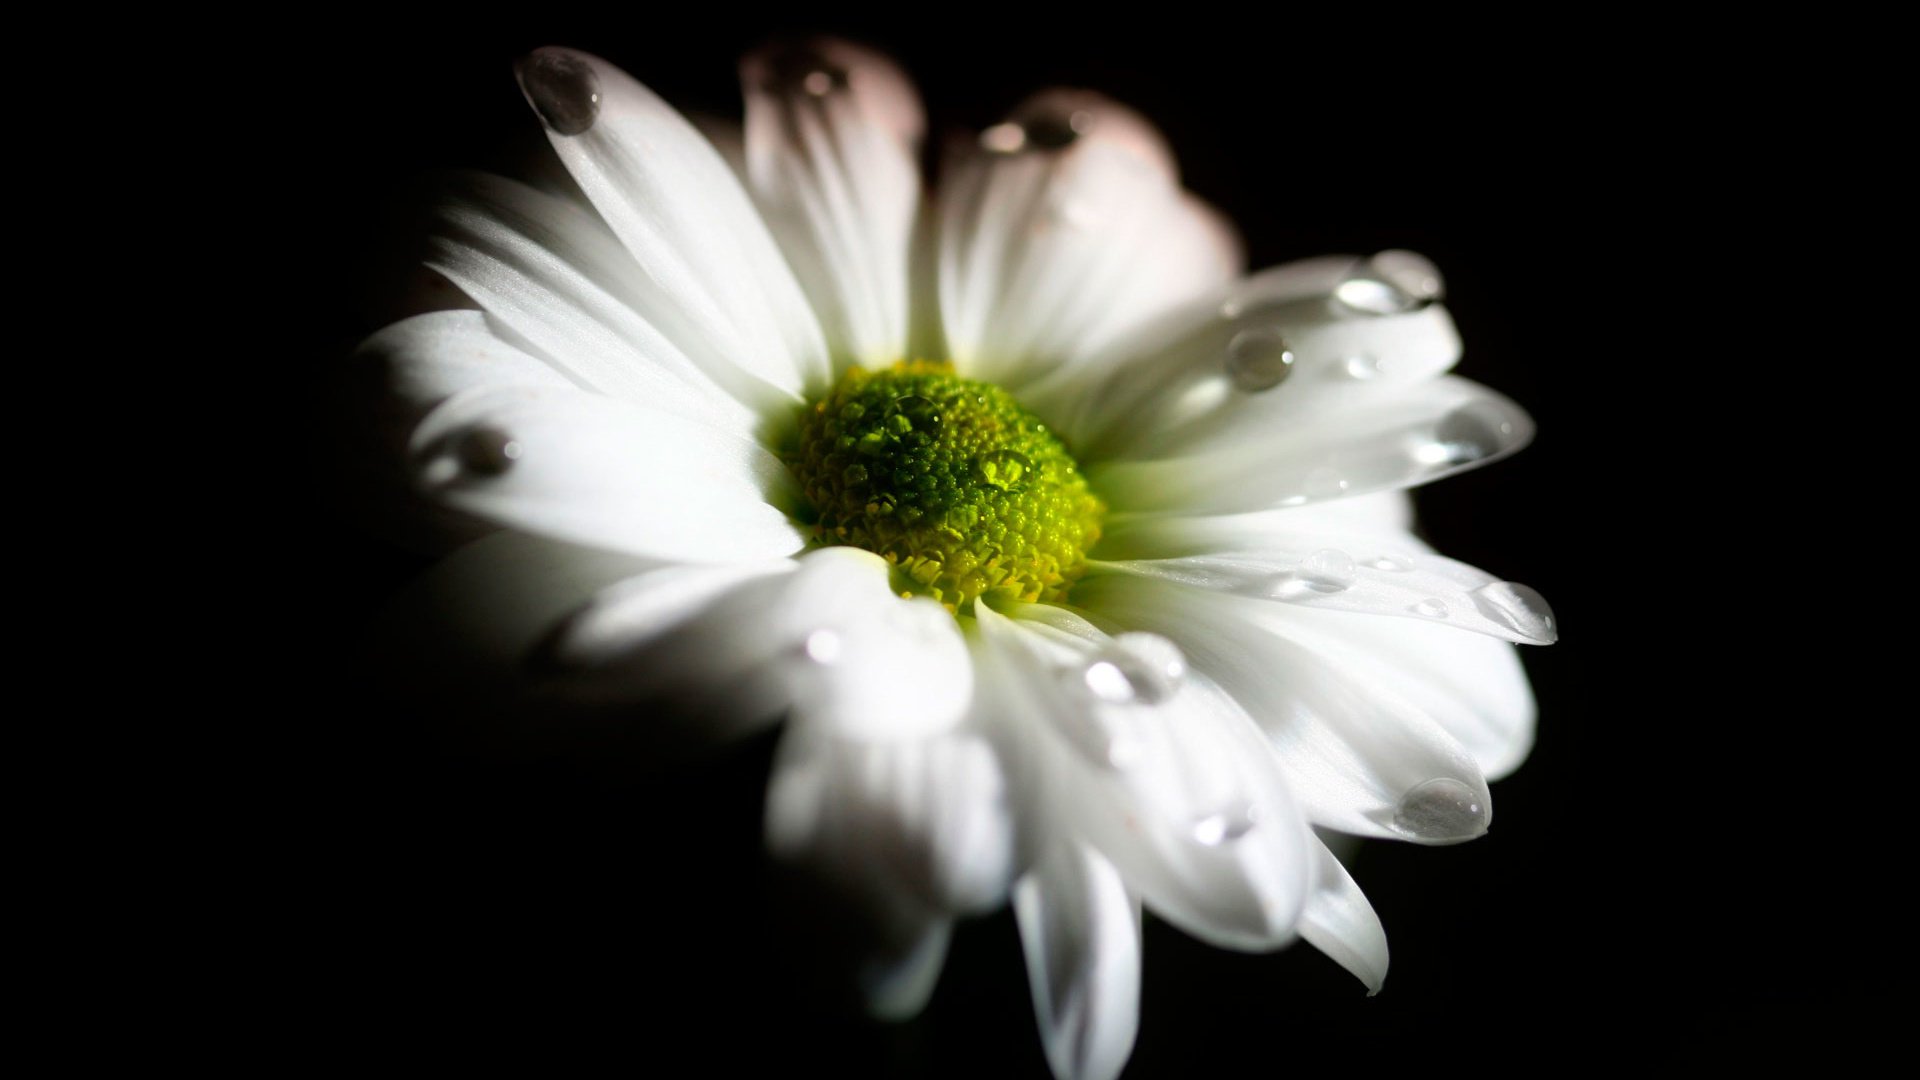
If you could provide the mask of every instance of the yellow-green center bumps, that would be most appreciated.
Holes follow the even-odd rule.
[[[821,546],[852,545],[880,554],[896,566],[895,582],[901,594],[931,596],[956,612],[985,592],[1031,601],[1058,601],[1083,568],[1085,553],[1097,539],[1105,506],[1088,488],[1067,450],[1045,425],[995,386],[959,378],[945,365],[911,360],[877,372],[853,367],[824,398],[807,406],[800,423],[799,448],[787,458],[811,505],[813,541]]]

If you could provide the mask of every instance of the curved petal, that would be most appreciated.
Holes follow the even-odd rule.
[[[1367,672],[1283,633],[1290,621],[1260,602],[1133,575],[1111,575],[1082,582],[1075,590],[1076,603],[1121,625],[1149,628],[1170,638],[1186,651],[1194,670],[1210,676],[1251,714],[1266,734],[1288,785],[1315,824],[1351,833],[1439,844],[1460,842],[1484,833],[1492,813],[1485,778],[1470,753],[1428,714],[1390,688],[1369,681]]]
[[[1008,122],[984,132],[978,144],[957,149],[942,179],[939,266],[940,307],[950,352],[962,374],[1018,389],[1057,365],[1073,365],[1161,312],[1229,280],[1239,269],[1238,243],[1218,217],[1181,189],[1161,142],[1132,111],[1090,93],[1053,91],[1030,100]]]
[[[576,182],[638,264],[653,302],[643,314],[689,354],[729,358],[783,391],[806,398],[824,391],[829,377],[826,352],[817,321],[760,216],[719,153],[687,121],[630,76],[595,56],[569,49],[543,48],[523,59],[516,70],[522,90],[546,126],[552,146]]]
[[[741,72],[746,103],[745,164],[751,191],[814,306],[833,354],[873,366],[904,358],[908,337],[909,256],[921,185],[916,155],[925,124],[919,100],[907,78],[888,59],[840,40],[818,39],[803,44],[771,46],[745,58]]]
[[[542,386],[490,386],[469,390],[446,401],[422,422],[410,441],[416,480],[427,492],[451,506],[495,523],[561,539],[656,557],[700,561],[770,558],[800,550],[804,541],[787,516],[768,502],[790,503],[792,478],[779,460],[752,442],[646,406],[565,388]]]
[[[1290,430],[1397,395],[1448,371],[1460,357],[1461,343],[1446,309],[1434,303],[1383,313],[1359,312],[1337,298],[1351,284],[1355,266],[1370,265],[1350,256],[1329,256],[1287,264],[1215,290],[1171,312],[1113,347],[1084,373],[1063,371],[1030,394],[1032,407],[1044,409],[1088,461],[1188,456],[1236,447],[1275,430]]]
[[[601,682],[610,696],[692,696],[706,708],[766,719],[786,708],[798,723],[819,724],[821,732],[849,739],[908,741],[932,737],[962,720],[972,697],[973,679],[965,645],[949,613],[930,600],[904,600],[891,592],[886,561],[860,549],[841,547],[810,551],[791,563],[728,569],[700,579],[684,568],[660,572],[604,591],[555,633],[550,658],[562,672]],[[674,597],[704,592],[708,599],[686,618],[677,621],[656,614],[683,610]]]
[[[1300,923],[1301,936],[1361,980],[1368,988],[1369,996],[1379,993],[1387,973],[1389,956],[1387,939],[1379,918],[1351,876],[1325,844],[1315,840],[1315,882]]]
[[[484,314],[472,309],[428,312],[396,322],[371,335],[354,350],[357,362],[373,365],[382,390],[380,406],[390,414],[391,427],[402,433],[411,432],[421,419],[447,399],[463,391],[484,386],[527,386],[557,388],[571,386],[567,379],[550,366],[500,337]]]
[[[1514,402],[1476,383],[1445,375],[1350,407],[1302,419],[1297,424],[1250,435],[1237,446],[1195,454],[1144,461],[1109,461],[1086,466],[1087,476],[1117,512],[1223,514],[1274,508],[1421,485],[1503,458],[1527,445],[1534,432],[1532,420]]]
[[[1054,1076],[1066,1080],[1111,1080],[1119,1075],[1131,1051],[1137,1031],[1141,966],[1140,907],[1110,862],[1082,844],[1062,844],[1056,847],[1018,882],[1014,895],[1014,908],[1021,935],[1035,1010],[1046,1054]]]
[[[572,202],[501,177],[473,174],[461,178],[440,204],[428,265],[448,278],[579,386],[738,430],[750,427],[756,414],[798,404],[798,399],[739,366],[735,356],[701,348],[684,349],[658,327],[674,323],[643,272],[595,213]]]
[[[769,788],[766,834],[771,851],[786,859],[806,862],[846,878],[867,878],[910,893],[930,909],[957,914],[990,910],[1004,901],[1013,876],[1013,823],[1005,778],[992,747],[979,733],[953,732],[922,740],[879,742],[840,738],[831,733],[795,727],[787,731]]]
[[[1306,830],[1266,743],[1236,703],[1204,677],[1170,675],[1178,662],[1151,641],[1112,640],[1097,648],[1084,639],[1055,637],[977,604],[982,649],[994,655],[996,673],[1023,672],[1019,693],[1008,697],[1008,707],[1025,711],[1008,721],[1047,730],[1047,813],[1058,818],[1067,833],[1099,849],[1156,912],[1198,937],[1233,949],[1271,949],[1291,940],[1307,884]],[[1116,680],[1126,672],[1163,683],[1153,693],[1116,694]]]

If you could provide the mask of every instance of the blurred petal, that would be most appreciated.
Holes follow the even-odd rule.
[[[743,60],[741,75],[746,102],[745,163],[750,189],[820,318],[831,351],[871,367],[902,359],[907,344],[910,241],[920,199],[921,183],[917,155],[925,119],[909,80],[890,61],[864,48],[825,38],[803,44],[771,46]]]
[[[1021,879],[1013,899],[1037,1018],[1052,1073],[1063,1080],[1108,1080],[1119,1075],[1130,1054],[1137,1030],[1141,968],[1140,908],[1111,863],[1084,845],[1062,843]]]
[[[984,132],[978,144],[957,149],[941,183],[939,302],[951,355],[962,374],[1018,390],[1053,367],[1092,356],[1145,321],[1230,279],[1239,269],[1238,241],[1219,218],[1180,188],[1162,141],[1132,110],[1085,92],[1051,91],[1028,102],[1008,122]]]

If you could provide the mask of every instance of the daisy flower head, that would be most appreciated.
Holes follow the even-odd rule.
[[[1387,971],[1386,936],[1366,899],[1317,831],[1444,845],[1479,837],[1492,819],[1488,782],[1515,768],[1531,745],[1534,703],[1511,643],[1550,643],[1554,618],[1538,593],[1436,554],[1413,535],[1406,489],[1516,452],[1533,434],[1528,416],[1499,393],[1447,373],[1461,353],[1436,267],[1406,250],[1316,258],[1246,275],[1233,229],[1182,187],[1168,143],[1140,114],[1090,91],[1043,91],[998,124],[945,145],[934,186],[920,176],[924,117],[911,82],[886,57],[841,41],[761,49],[742,62],[745,126],[700,131],[627,73],[587,53],[550,47],[521,61],[518,82],[567,178],[542,188],[490,175],[462,179],[440,209],[429,262],[469,303],[389,325],[361,347],[385,371],[414,487],[429,506],[521,536],[619,554],[627,571],[554,621],[530,660],[550,685],[598,702],[673,702],[711,731],[742,735],[782,722],[764,827],[772,857],[835,881],[872,935],[859,986],[877,1016],[911,1016],[927,1003],[956,919],[1012,904],[1048,1062],[1059,1077],[1112,1077],[1126,1064],[1137,1026],[1143,910],[1223,948],[1269,951],[1303,938],[1378,991]]]

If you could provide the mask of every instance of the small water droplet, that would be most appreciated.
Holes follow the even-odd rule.
[[[1030,459],[1020,452],[1004,448],[986,452],[975,459],[974,465],[976,474],[983,482],[1000,489],[1008,489],[1030,476],[1034,467]]]
[[[1366,315],[1396,315],[1421,309],[1439,300],[1444,294],[1443,279],[1431,262],[1416,253],[1401,249],[1382,252],[1355,265],[1334,292],[1337,302],[1350,309]]]
[[[1171,698],[1184,682],[1187,668],[1184,656],[1173,643],[1157,635],[1142,633],[1126,633],[1119,636],[1090,658],[1082,670],[1082,680],[1088,691],[1097,699],[1108,704],[1121,705],[1139,704],[1157,705]]]
[[[1249,393],[1264,391],[1280,384],[1291,372],[1296,358],[1284,338],[1273,328],[1261,327],[1241,331],[1230,340],[1226,354],[1226,370],[1235,387]]]
[[[477,428],[466,433],[459,441],[457,452],[461,466],[468,472],[490,476],[498,476],[508,471],[523,454],[523,446],[505,432],[489,428]]]
[[[1540,593],[1528,586],[1512,582],[1495,582],[1474,590],[1471,595],[1476,606],[1486,615],[1531,641],[1550,643],[1557,640],[1557,624],[1552,610]]]
[[[843,482],[848,485],[857,485],[865,483],[868,478],[868,471],[862,464],[851,464],[844,469],[842,475]]]
[[[1344,590],[1353,584],[1357,571],[1354,560],[1345,552],[1338,549],[1327,548],[1315,551],[1302,562],[1299,572],[1303,578],[1312,582],[1320,591],[1333,592]]]
[[[1450,611],[1444,602],[1435,598],[1429,598],[1412,605],[1409,610],[1413,613],[1426,618],[1437,619],[1445,619]]]
[[[1350,378],[1362,381],[1370,381],[1387,375],[1387,365],[1383,359],[1369,354],[1362,354],[1348,358],[1343,365]]]
[[[563,136],[575,136],[589,130],[596,121],[601,101],[597,75],[588,63],[575,55],[556,49],[543,49],[531,54],[521,62],[518,71],[519,80],[525,94],[543,123],[553,133]]]
[[[1485,798],[1464,782],[1451,778],[1438,778],[1423,782],[1406,792],[1396,808],[1393,823],[1395,829],[1411,837],[1428,841],[1457,842],[1474,838],[1486,832],[1491,810]]]
[[[1388,554],[1381,554],[1365,561],[1365,565],[1375,569],[1391,572],[1409,572],[1413,568],[1410,560],[1403,556]]]
[[[819,629],[810,633],[805,640],[803,648],[808,659],[823,665],[836,663],[843,653],[844,643],[838,632],[827,629]]]
[[[1250,832],[1257,823],[1256,807],[1249,803],[1242,803],[1231,808],[1204,815],[1194,822],[1192,833],[1195,840],[1204,846],[1213,847],[1239,840]]]
[[[1337,497],[1350,488],[1350,481],[1334,468],[1327,466],[1322,466],[1311,470],[1304,480],[1305,494],[1312,499],[1325,499]]]
[[[1026,134],[1019,124],[1007,122],[994,125],[984,130],[980,136],[980,144],[988,151],[1001,154],[1012,154],[1020,151],[1026,146]]]
[[[759,82],[762,89],[777,94],[802,94],[823,98],[848,85],[848,72],[812,47],[805,45],[788,45],[770,49],[765,55],[761,65]]]
[[[898,434],[904,434],[908,431],[917,431],[930,436],[937,434],[943,423],[943,417],[934,402],[918,395],[906,395],[893,400],[886,409],[885,417],[890,428]]]

